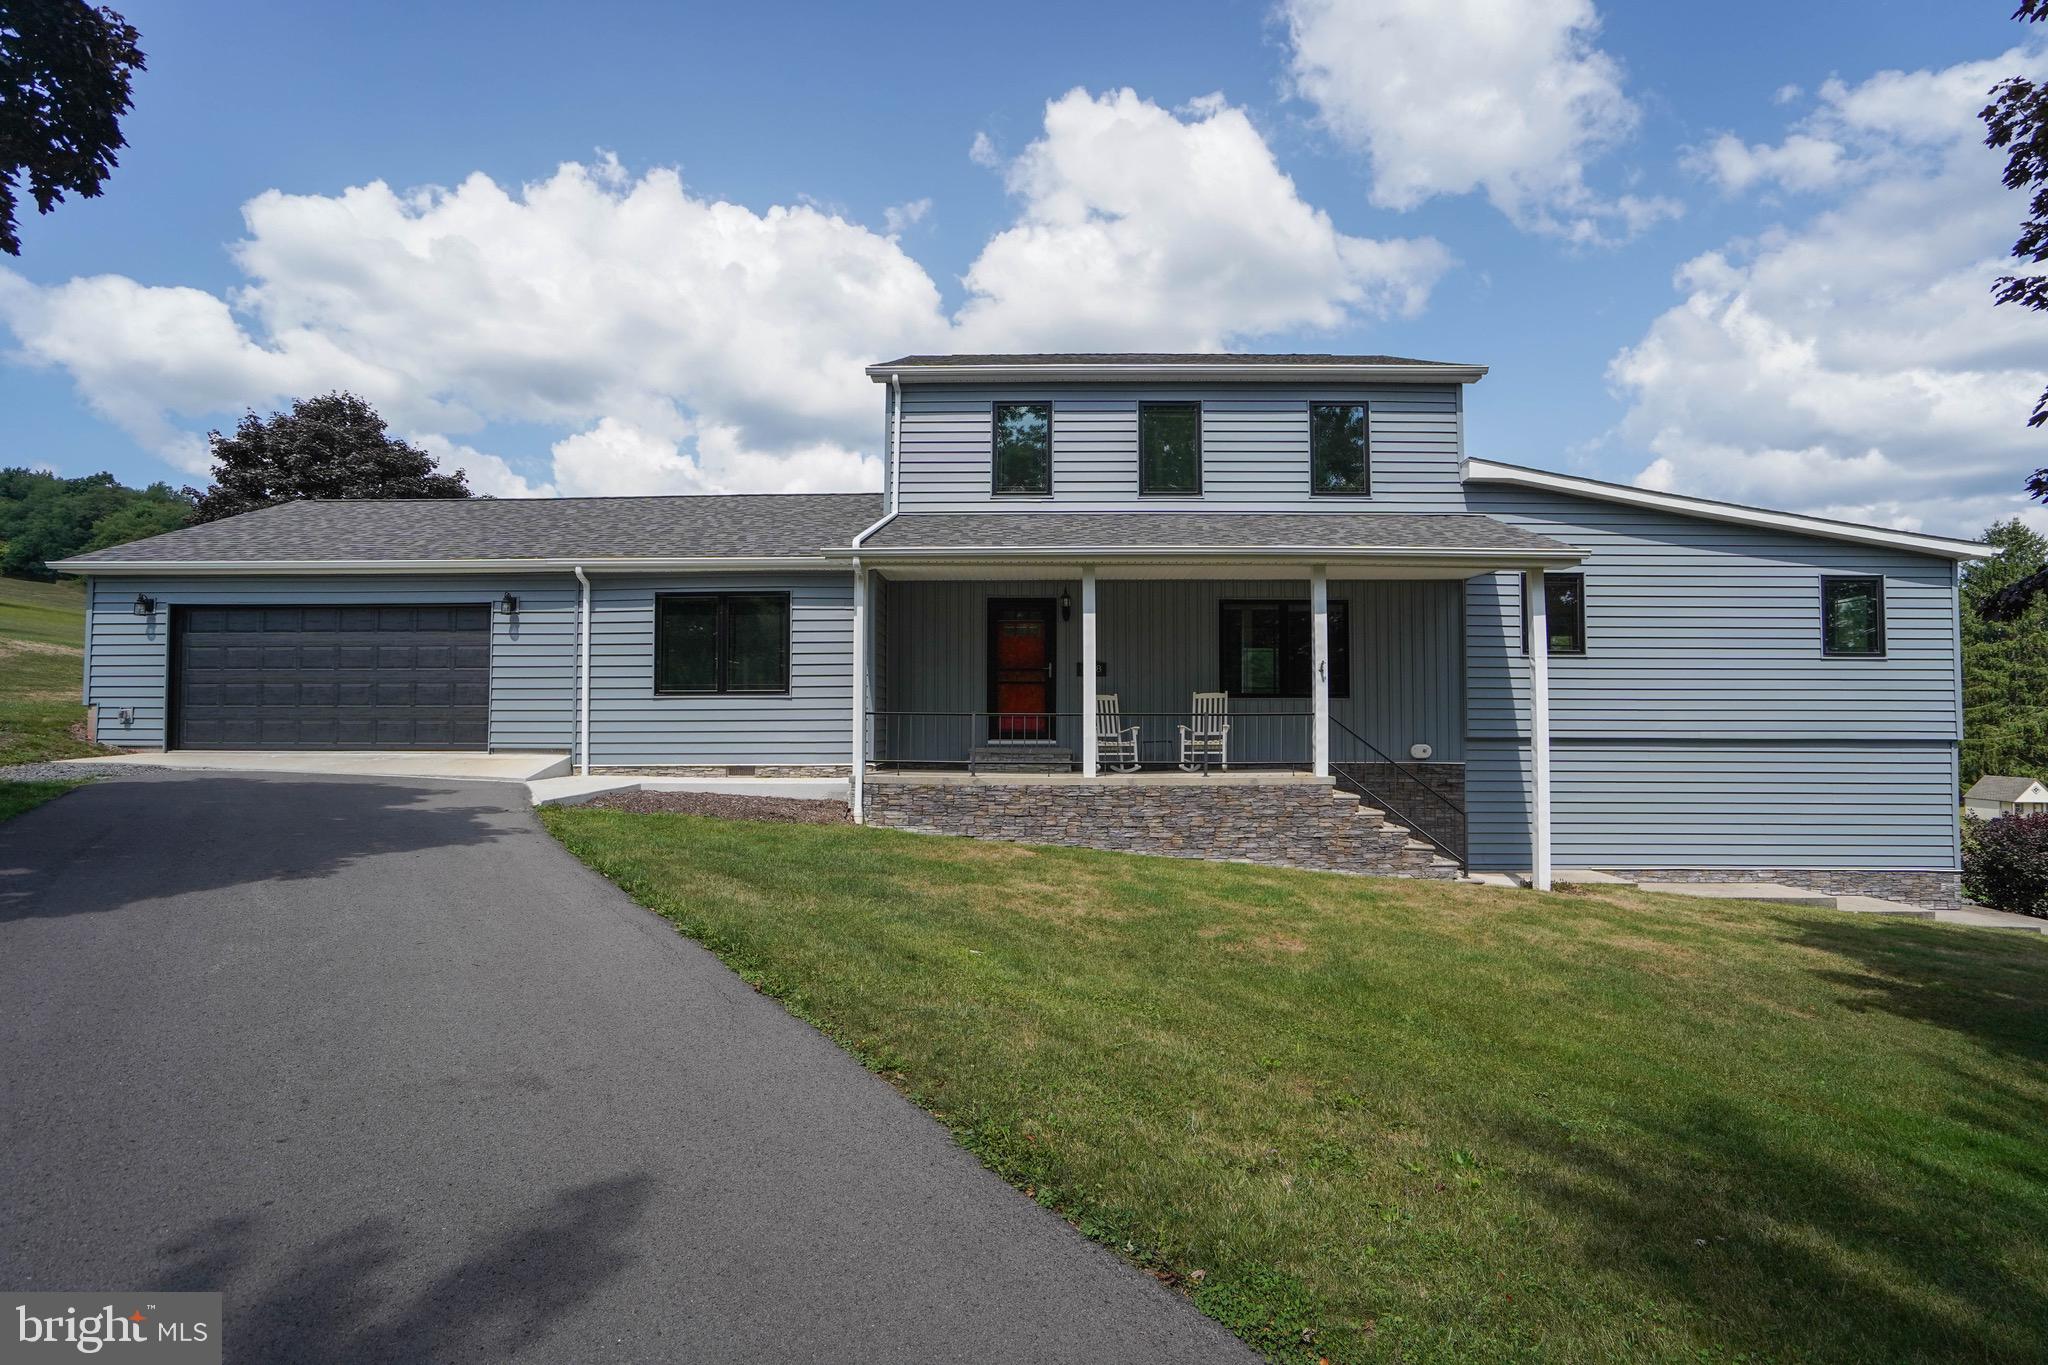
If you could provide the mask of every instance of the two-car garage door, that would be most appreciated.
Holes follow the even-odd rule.
[[[324,749],[485,750],[488,739],[490,608],[482,604],[293,607],[191,606],[173,612],[174,690],[172,745],[192,749]]]

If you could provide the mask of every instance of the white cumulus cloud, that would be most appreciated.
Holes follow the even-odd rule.
[[[1526,229],[1588,245],[1624,239],[1682,211],[1670,198],[1595,192],[1586,179],[1590,164],[1629,138],[1641,113],[1625,91],[1622,66],[1598,45],[1599,19],[1591,0],[1282,0],[1295,91],[1314,106],[1329,133],[1369,159],[1372,202],[1393,209],[1411,209],[1433,197],[1482,191],[1501,212]]]
[[[963,304],[949,316],[938,284],[896,239],[931,208],[919,198],[886,209],[882,232],[808,203],[759,209],[694,194],[673,169],[633,175],[608,156],[514,187],[474,174],[455,187],[399,190],[380,182],[328,194],[263,193],[244,205],[245,235],[232,249],[243,283],[225,294],[106,275],[41,286],[0,268],[0,323],[15,335],[14,361],[65,372],[87,406],[184,471],[205,472],[204,427],[337,387],[362,393],[406,436],[467,471],[477,489],[505,495],[876,487],[881,406],[862,366],[904,351],[1026,346],[1221,346],[1418,310],[1450,258],[1434,241],[1350,237],[1302,199],[1245,113],[1216,96],[1174,113],[1126,91],[1095,97],[1078,90],[1048,104],[1043,134],[1003,168],[1017,221],[988,241],[966,276]],[[482,430],[519,423],[554,436],[545,471],[517,467],[479,445]],[[985,136],[975,155],[1003,165]]]
[[[1975,533],[1993,518],[2023,511],[2023,477],[2042,463],[2040,441],[2023,425],[2043,381],[2048,325],[2039,314],[1991,305],[1989,283],[2013,264],[2006,256],[2025,211],[2024,198],[2001,187],[2001,158],[1983,147],[1977,113],[1991,84],[2007,74],[2048,75],[2048,54],[2037,48],[1933,71],[1883,72],[1853,86],[1832,80],[1821,91],[1819,107],[1776,144],[1740,147],[1740,155],[1701,164],[1732,192],[1752,187],[1805,192],[1808,216],[1692,259],[1675,276],[1682,299],[1612,361],[1609,377],[1630,405],[1619,432],[1652,456],[1637,478],[1641,484],[1945,533]]]

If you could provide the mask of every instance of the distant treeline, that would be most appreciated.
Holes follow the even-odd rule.
[[[109,472],[67,479],[27,468],[0,469],[0,575],[44,579],[56,577],[47,564],[70,555],[105,548],[185,526],[194,518],[194,502],[185,494],[160,481],[141,490],[124,486]]]

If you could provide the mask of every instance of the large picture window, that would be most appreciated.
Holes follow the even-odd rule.
[[[1549,655],[1582,655],[1586,653],[1585,587],[1583,573],[1549,573],[1544,576]],[[1523,595],[1522,628],[1522,653],[1527,654],[1529,650],[1530,620],[1529,604],[1525,588]]]
[[[1369,410],[1365,404],[1310,403],[1309,410],[1311,493],[1317,495],[1367,495],[1370,491],[1369,448]]]
[[[711,594],[658,594],[655,599],[655,692],[667,694],[786,693],[789,689],[790,643],[790,597],[785,593]]]
[[[1199,403],[1141,403],[1139,410],[1139,490],[1141,494],[1200,494],[1202,484],[1201,411]]]
[[[1854,657],[1882,657],[1886,651],[1885,636],[1883,579],[1876,577],[1823,577],[1822,582],[1822,618],[1824,655]]]
[[[993,409],[992,464],[994,494],[1050,494],[1052,482],[1052,405],[1048,403],[995,403]]]
[[[1219,678],[1222,690],[1235,697],[1310,697],[1313,677],[1312,610],[1307,601],[1227,601],[1221,604]],[[1348,604],[1335,598],[1329,602],[1330,696],[1348,697],[1349,665]]]

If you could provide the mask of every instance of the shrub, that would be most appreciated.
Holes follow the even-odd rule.
[[[2048,918],[2048,814],[2006,816],[1986,822],[1966,817],[1963,829],[1963,888],[1973,899],[1999,909]]]

